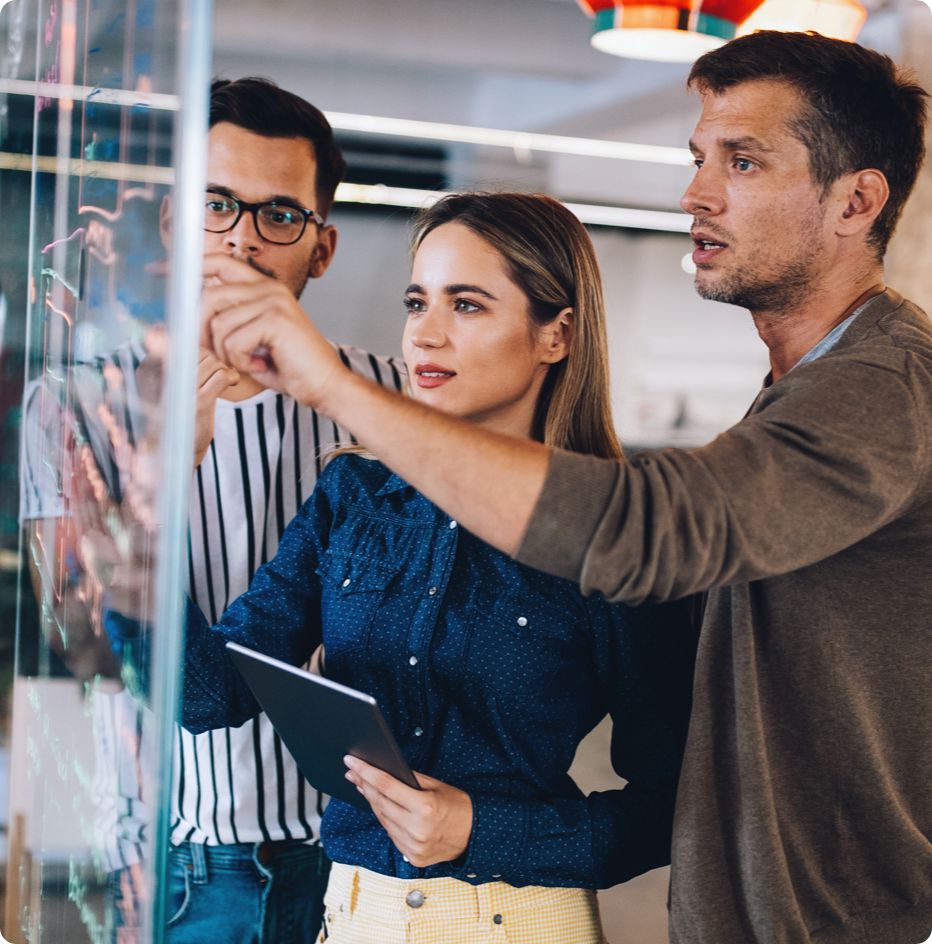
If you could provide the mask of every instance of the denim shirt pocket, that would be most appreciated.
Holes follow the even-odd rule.
[[[400,569],[401,564],[329,547],[322,557],[317,570],[321,580],[321,611],[327,664],[342,654],[364,650],[367,645],[374,614]]]
[[[577,660],[587,658],[585,634],[580,630],[586,619],[577,608],[563,609],[559,602],[540,599],[503,598],[479,609],[470,631],[466,654],[466,669],[476,685],[487,686],[503,694],[536,695],[543,698],[549,697],[561,673],[578,670]]]

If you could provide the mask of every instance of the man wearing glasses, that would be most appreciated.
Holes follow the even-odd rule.
[[[313,940],[319,930],[329,863],[319,843],[319,825],[325,799],[306,782],[263,714],[242,727],[193,735],[178,726],[171,832],[168,942],[182,944],[212,941],[286,944]],[[266,81],[249,78],[235,81],[216,80],[211,86],[207,189],[204,206],[205,280],[210,283],[211,258],[233,256],[257,271],[267,296],[279,294],[295,305],[309,279],[322,276],[333,258],[338,231],[325,221],[346,166],[325,117],[308,102]],[[199,364],[195,470],[190,502],[190,595],[213,620],[247,587],[255,570],[274,554],[283,530],[313,489],[323,455],[332,446],[350,442],[349,434],[292,399],[222,365],[204,351]],[[397,390],[402,378],[392,361],[379,360],[357,349],[339,349],[346,366]],[[163,207],[163,230],[170,230],[171,207]]]
[[[320,846],[320,819],[326,799],[307,783],[263,714],[239,728],[216,730],[195,736],[176,725],[166,917],[169,944],[302,944],[318,935],[330,863]],[[325,221],[346,166],[324,115],[304,100],[264,79],[217,80],[211,86],[207,187],[204,199],[205,285],[224,281],[212,272],[220,260],[258,280],[266,297],[284,299],[295,308],[308,280],[325,274],[337,244],[337,230]],[[275,554],[282,532],[314,488],[322,459],[331,447],[351,442],[349,433],[299,403],[226,366],[204,350],[199,359],[194,475],[189,499],[189,594],[214,621],[247,587],[256,569]],[[138,702],[126,690],[96,701],[103,728],[118,733],[99,749],[98,765],[115,771],[116,835],[103,837],[108,849],[116,940],[136,940],[143,889],[142,864],[148,820],[132,752],[139,754]],[[401,388],[403,367],[353,348],[338,347],[340,358],[348,368],[396,390]],[[168,198],[162,203],[160,224],[165,244],[171,239],[172,205]],[[27,518],[55,517],[46,510],[34,508]]]
[[[317,937],[330,864],[320,845],[319,827],[325,799],[306,782],[263,714],[237,729],[218,729],[195,737],[176,725],[166,917],[169,944],[302,944]],[[346,165],[323,113],[302,99],[263,79],[217,80],[211,86],[206,193],[204,197],[205,285],[248,278],[266,298],[295,308],[308,280],[325,274],[337,245],[337,230],[326,220]],[[188,593],[213,621],[246,589],[256,569],[275,554],[282,532],[315,487],[322,458],[331,447],[351,442],[349,432],[292,399],[221,363],[203,350],[198,365],[194,476],[190,490]],[[145,891],[143,871],[150,817],[143,803],[139,771],[143,727],[138,700],[126,689],[94,695],[97,768],[101,781],[97,845],[110,876],[113,931],[120,942],[137,941]],[[61,491],[69,470],[45,462],[43,412],[30,408],[23,480],[23,518],[33,529],[49,519],[86,529],[78,538],[89,538],[86,515],[64,519]],[[70,632],[62,655],[71,671],[83,680],[120,674],[103,634]],[[140,384],[147,356],[162,356],[131,342],[93,364],[122,391]],[[350,369],[388,387],[400,390],[403,367],[353,348],[338,347],[340,359]],[[92,457],[101,469],[112,469],[121,488],[134,476],[106,455],[105,434]],[[160,225],[166,246],[172,235],[172,205],[168,198],[162,203]],[[66,487],[75,508],[81,504],[74,480]],[[69,630],[79,620],[69,596]],[[233,276],[215,273],[223,263],[233,268]],[[142,430],[128,428],[129,440],[137,442]],[[128,424],[145,410],[127,410]],[[53,599],[38,587],[39,600]]]

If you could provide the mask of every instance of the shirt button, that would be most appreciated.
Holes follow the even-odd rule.
[[[472,879],[476,878],[478,873],[470,872],[468,873],[467,874],[467,878]]]
[[[493,874],[492,877],[494,879],[499,879],[501,878],[501,874],[500,873],[498,874]]]
[[[528,621],[526,617],[522,616],[517,618],[517,625],[521,627],[525,627],[528,625]]]
[[[408,661],[410,666],[416,666],[418,663],[418,659],[415,655],[411,655]]]
[[[435,596],[438,591],[438,587],[434,586],[433,586],[429,588],[428,593],[429,596]]]
[[[421,891],[416,889],[407,893],[405,900],[406,904],[411,908],[415,909],[419,908],[424,904],[425,898],[424,893]]]
[[[501,925],[503,922],[503,916],[500,914],[495,914],[493,917],[493,922],[497,925]]]
[[[449,529],[453,530],[457,528],[457,523],[454,519],[449,522]]]
[[[422,736],[424,732],[422,728],[419,726],[414,728],[414,736],[418,737]]]
[[[342,587],[344,588],[348,587],[351,583],[351,579],[349,578],[345,578],[342,583]]]

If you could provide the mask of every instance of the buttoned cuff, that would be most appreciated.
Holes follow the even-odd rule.
[[[524,870],[526,866],[524,854],[529,830],[529,806],[522,800],[473,796],[473,826],[463,865],[458,871],[460,877],[472,882],[485,882],[499,880],[508,881],[509,876]]]
[[[225,650],[225,640],[209,626],[203,613],[190,597],[185,596],[185,647],[183,679],[184,701],[196,693],[201,693],[217,704],[227,701],[227,693],[218,689],[215,683],[216,671],[212,668],[219,663],[222,673],[228,675],[232,667],[232,662],[227,664],[228,657]]]

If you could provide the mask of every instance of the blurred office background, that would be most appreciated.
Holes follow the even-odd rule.
[[[355,0],[348,4],[294,0],[216,0],[211,73],[226,77],[264,75],[310,100],[331,116],[349,163],[349,177],[331,216],[341,233],[335,261],[322,281],[311,282],[302,301],[330,338],[384,354],[397,353],[403,321],[401,299],[408,275],[408,235],[412,209],[432,191],[464,188],[542,190],[573,204],[589,226],[601,260],[608,308],[615,412],[623,441],[633,448],[702,444],[742,416],[767,370],[766,354],[745,311],[698,299],[692,288],[688,220],[677,207],[692,170],[684,147],[699,110],[696,99],[684,91],[689,65],[612,57],[589,46],[590,23],[575,0]],[[12,941],[34,888],[6,863],[14,856],[40,858],[51,844],[61,868],[57,882],[39,886],[60,902],[31,924],[30,941],[94,941],[92,916],[99,903],[82,897],[68,859],[85,841],[74,806],[39,798],[24,768],[30,751],[42,756],[49,744],[24,738],[19,719],[40,717],[50,738],[75,737],[69,763],[91,756],[90,734],[81,714],[81,688],[44,647],[20,549],[18,455],[28,345],[26,313],[37,292],[28,267],[32,153],[51,130],[36,126],[35,77],[60,81],[46,66],[48,31],[69,11],[77,23],[95,6],[109,13],[92,20],[106,35],[87,34],[85,50],[112,43],[136,5],[82,0],[12,0],[0,8],[0,372],[0,873],[7,902],[0,926]],[[870,0],[860,41],[914,67],[927,88],[932,88],[932,12],[921,0]],[[667,870],[660,870],[602,895],[606,930],[612,944],[664,944]],[[927,167],[887,260],[890,284],[932,310],[932,278],[922,256],[932,236],[932,171]],[[603,788],[614,783],[608,756],[608,729],[604,724],[584,744],[574,771],[585,788]],[[41,677],[47,685],[13,695],[14,657],[20,678]],[[600,141],[647,146],[600,155]],[[185,96],[184,78],[171,75],[172,92]],[[29,818],[48,821],[41,841]],[[475,128],[513,132],[505,137],[478,133]]]

